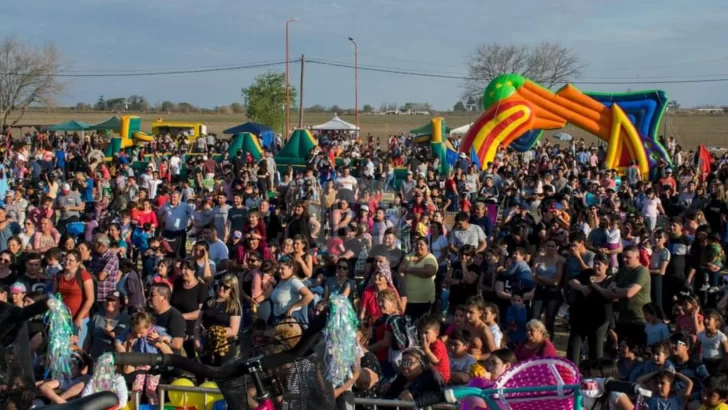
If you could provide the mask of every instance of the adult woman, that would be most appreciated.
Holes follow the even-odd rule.
[[[89,342],[84,350],[89,352],[91,358],[95,360],[103,354],[107,352],[114,352],[114,340],[123,333],[130,326],[130,317],[125,313],[123,313],[124,304],[119,292],[116,291],[109,294],[106,298],[104,309],[93,316],[90,324],[89,337]]]
[[[585,338],[589,344],[589,359],[601,358],[604,350],[604,343],[612,318],[612,301],[604,298],[590,287],[597,286],[607,289],[613,281],[613,277],[608,274],[609,260],[605,254],[598,254],[593,261],[593,269],[585,270],[575,279],[569,280],[569,286],[575,290],[573,306],[579,308],[571,309],[569,320],[571,330],[568,343],[567,358],[578,364],[582,345]]]
[[[32,245],[31,239],[32,239],[36,232],[35,225],[32,220],[28,218],[24,222],[23,230],[18,236],[21,240],[23,248],[26,249],[30,248]]]
[[[286,237],[291,238],[299,235],[303,238],[305,243],[310,246],[314,244],[314,239],[317,238],[320,228],[320,224],[315,216],[309,214],[306,206],[304,202],[300,201],[294,205],[291,219],[286,228]]]
[[[170,304],[181,313],[186,322],[186,329],[184,345],[183,346],[188,357],[195,357],[195,351],[194,336],[195,324],[199,316],[203,304],[207,299],[209,295],[208,287],[204,282],[200,280],[196,274],[196,267],[194,262],[189,260],[181,261],[181,275],[175,281]]]
[[[194,330],[194,345],[203,363],[214,366],[221,366],[235,356],[237,349],[237,339],[241,323],[242,309],[238,292],[239,286],[237,276],[230,274],[225,274],[217,284],[215,295],[206,301],[197,319]]]
[[[655,192],[651,189],[647,189],[645,193],[647,197],[642,202],[641,214],[644,218],[648,229],[651,233],[654,230],[657,224],[657,220],[658,216],[665,213],[661,203],[660,199],[656,197]]]
[[[307,250],[307,241],[305,237],[299,234],[293,237],[293,252],[291,255],[292,260],[296,266],[298,272],[302,278],[308,279],[312,277],[313,273],[313,257]]]
[[[215,262],[210,259],[209,249],[209,245],[207,241],[201,240],[196,242],[193,248],[194,265],[197,276],[202,279],[208,281],[215,277],[217,272]]]
[[[142,205],[141,209],[136,208],[132,210],[132,219],[137,221],[138,226],[142,226],[146,223],[150,223],[155,230],[159,227],[157,216],[152,207],[152,203],[150,199],[144,199],[141,204]]]
[[[379,363],[375,355],[367,349],[369,338],[370,336],[368,327],[360,327],[357,333],[358,342],[361,354],[361,358],[359,362],[360,371],[359,376],[355,382],[353,387],[353,391],[356,397],[360,398],[375,397],[375,393],[376,387],[381,379],[382,373]]]
[[[243,310],[245,313],[245,321],[248,322],[252,319],[251,307],[256,303],[253,300],[253,283],[256,279],[260,279],[260,269],[263,262],[263,255],[258,251],[254,251],[249,253],[248,254],[248,262],[247,269],[240,274],[240,288],[238,292],[243,303]]]
[[[377,301],[381,315],[372,325],[372,336],[369,346],[369,350],[375,354],[378,360],[382,370],[383,377],[388,378],[394,376],[395,372],[394,362],[399,360],[401,353],[400,346],[395,346],[393,331],[393,323],[396,323],[398,318],[403,317],[397,292],[393,289],[385,289],[377,292]]]
[[[344,199],[340,199],[338,203],[338,209],[334,209],[332,213],[332,228],[334,233],[338,229],[344,228],[348,226],[349,222],[351,222],[353,218],[353,214],[349,206],[349,202]]]
[[[109,225],[108,232],[109,238],[113,248],[114,244],[118,249],[118,253],[120,258],[124,258],[127,253],[128,244],[122,237],[121,228],[118,223],[113,223]]]
[[[545,244],[545,251],[535,258],[533,266],[534,280],[536,287],[535,293],[531,305],[533,319],[540,319],[542,312],[545,316],[545,322],[547,330],[550,334],[554,334],[555,319],[562,300],[561,290],[559,286],[563,274],[564,258],[558,254],[558,246],[554,240],[548,240]]]
[[[331,296],[336,295],[341,295],[346,297],[353,301],[356,290],[356,283],[349,276],[349,263],[345,260],[338,260],[336,274],[335,276],[327,279],[324,284],[324,288],[323,301],[328,301]]]
[[[432,308],[432,304],[435,300],[435,276],[437,273],[437,259],[429,250],[429,246],[426,239],[421,238],[415,241],[414,252],[408,256],[399,266],[399,273],[405,275],[405,280],[407,291],[407,309],[405,313],[412,318],[418,318],[423,315],[429,313]]]
[[[549,339],[549,336],[543,323],[538,320],[533,319],[526,324],[526,340],[516,347],[515,352],[518,361],[523,361],[535,357],[558,357],[557,350]]]
[[[361,295],[360,312],[360,320],[364,321],[368,319],[368,323],[372,324],[377,321],[382,314],[378,300],[378,294],[387,289],[393,290],[397,296],[397,306],[400,306],[399,296],[394,285],[388,261],[385,256],[379,255],[375,257],[374,265],[375,263],[374,271],[370,277],[368,282]],[[336,267],[342,269],[345,267],[348,271],[348,264],[344,261],[339,261]]]
[[[445,384],[442,378],[434,368],[428,365],[428,361],[426,355],[420,349],[414,348],[403,351],[399,375],[394,379],[384,395],[384,399],[395,399],[411,401],[416,397],[421,400],[425,396],[431,395],[435,397],[440,394]]]
[[[60,293],[62,301],[68,308],[72,317],[78,333],[78,345],[83,346],[88,333],[88,326],[90,310],[95,301],[95,295],[93,279],[89,273],[80,267],[81,257],[77,250],[70,250],[64,260],[64,270],[56,276],[53,282],[52,294],[56,294]]]
[[[308,323],[308,314],[307,310],[308,306],[313,300],[313,294],[304,284],[301,280],[295,277],[296,269],[296,265],[290,261],[284,261],[279,264],[278,271],[280,280],[271,294],[270,298],[272,305],[272,321],[274,325],[286,319],[291,318],[300,323],[304,324]]]
[[[450,311],[453,312],[456,307],[465,303],[469,298],[477,293],[477,284],[479,276],[476,267],[472,264],[475,254],[475,247],[471,245],[464,245],[459,252],[458,259],[452,263],[448,270],[443,283],[450,288],[449,301]]]

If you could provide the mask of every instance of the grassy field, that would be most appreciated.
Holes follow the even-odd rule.
[[[716,116],[681,116],[667,116],[668,135],[673,136],[687,149],[693,149],[699,144],[710,146],[728,146],[728,115]],[[425,116],[377,116],[360,114],[360,124],[363,136],[370,133],[381,137],[407,131],[427,123],[431,117]],[[172,121],[191,121],[206,123],[209,131],[219,134],[225,129],[246,121],[244,114],[141,114],[143,131],[150,131],[151,123],[159,117]],[[54,124],[73,119],[91,123],[103,121],[113,114],[111,113],[48,112],[35,111],[26,113],[20,124]],[[447,126],[455,128],[475,120],[477,116],[445,114],[445,118]],[[329,112],[304,115],[304,125],[308,126],[326,122],[333,116]],[[595,137],[575,127],[567,126],[565,131],[576,137],[583,137],[589,141],[596,141]],[[298,117],[292,113],[291,122],[293,126],[298,125]],[[340,116],[346,121],[355,123],[354,116]],[[546,131],[546,136],[550,137],[556,131]],[[659,130],[661,134],[664,129],[664,123]]]

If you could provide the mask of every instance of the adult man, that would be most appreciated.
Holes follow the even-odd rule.
[[[343,175],[336,180],[336,186],[338,190],[337,196],[342,199],[346,199],[350,203],[355,201],[357,196],[358,188],[358,184],[356,178],[350,175],[350,170],[349,166],[345,166],[343,170]]]
[[[217,268],[217,275],[221,275],[227,272],[229,261],[229,252],[228,248],[224,242],[218,238],[216,228],[210,224],[204,231],[205,236],[204,237],[209,246],[209,258],[213,261]]]
[[[459,212],[455,218],[456,225],[451,232],[450,243],[450,253],[458,254],[460,248],[465,245],[473,245],[477,250],[477,252],[484,252],[487,246],[486,236],[480,226],[471,224],[468,214],[464,212]]]
[[[50,278],[47,277],[42,273],[41,254],[29,254],[25,263],[26,265],[25,273],[18,278],[18,281],[24,284],[28,292],[39,292],[43,294],[47,293],[47,290]]]
[[[57,197],[55,205],[56,209],[60,211],[60,215],[57,226],[58,230],[62,235],[66,232],[66,224],[79,221],[80,212],[85,210],[85,205],[79,193],[75,191],[71,191],[71,187],[68,183],[62,184],[61,195]]]
[[[105,234],[96,234],[93,245],[96,252],[90,264],[90,272],[97,277],[97,288],[96,299],[99,309],[104,308],[103,303],[105,303],[106,297],[115,290],[118,283],[121,277],[119,270],[119,259],[116,252],[111,249],[110,244],[110,238]]]
[[[216,195],[216,204],[212,210],[214,225],[216,231],[217,237],[221,238],[225,238],[225,228],[228,216],[228,211],[230,210],[231,206],[226,203],[228,197],[223,193],[221,192]]]
[[[263,199],[260,204],[260,213],[266,228],[266,237],[268,241],[275,241],[279,243],[283,233],[283,228],[279,216],[270,210],[270,203],[267,199]]]
[[[615,280],[607,290],[597,286],[592,286],[592,290],[599,292],[607,299],[619,299],[619,314],[616,331],[620,340],[628,339],[640,346],[646,343],[646,335],[644,330],[645,320],[643,306],[650,303],[651,279],[649,271],[639,263],[639,249],[635,245],[625,248],[622,255],[624,263],[615,276]]]
[[[31,237],[29,245],[32,249],[30,252],[43,253],[47,250],[58,246],[60,238],[60,233],[54,228],[50,218],[41,218],[40,229]]]
[[[150,302],[152,310],[152,315],[156,326],[166,331],[172,339],[168,346],[174,353],[179,354],[183,345],[186,328],[186,323],[181,313],[170,305],[172,291],[168,285],[161,283],[156,283],[151,287],[150,298]],[[154,341],[160,337],[156,332],[152,332],[147,337],[150,341]]]
[[[567,280],[576,280],[583,270],[592,268],[595,255],[595,253],[587,250],[585,243],[586,239],[583,232],[575,232],[569,235],[569,250],[564,265]]]
[[[168,241],[171,248],[178,258],[184,259],[186,255],[186,251],[185,247],[187,238],[187,230],[193,210],[191,206],[185,202],[181,202],[181,193],[178,189],[172,192],[169,204],[168,202],[159,212],[160,229],[162,229],[162,237]]]

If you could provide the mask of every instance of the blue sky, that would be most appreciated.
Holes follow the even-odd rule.
[[[291,58],[304,54],[309,58],[353,64],[353,47],[346,37],[354,37],[359,45],[359,64],[465,76],[465,60],[478,44],[493,42],[526,44],[544,41],[559,42],[574,49],[587,66],[581,79],[599,81],[628,81],[676,79],[728,78],[728,51],[723,45],[728,36],[728,11],[723,0],[692,2],[672,0],[614,0],[607,2],[592,0],[519,0],[513,1],[467,0],[438,1],[434,0],[258,0],[25,0],[4,3],[0,36],[13,35],[36,45],[53,40],[66,56],[69,71],[106,73],[115,71],[193,68],[279,61],[284,59],[284,29],[287,18],[296,17],[300,20],[291,25]],[[149,77],[115,78],[73,78],[61,103],[94,102],[102,93],[106,98],[143,94],[153,103],[165,100],[186,101],[209,108],[241,100],[240,90],[265,69]],[[378,107],[382,102],[429,102],[439,109],[451,108],[463,91],[461,80],[415,77],[360,71],[360,106],[367,103]],[[353,70],[310,64],[306,66],[305,104],[354,106]],[[700,104],[728,105],[728,82],[715,83],[639,85],[592,85],[580,87],[589,91],[618,91],[661,88],[685,107]],[[299,68],[292,65],[292,83],[298,84]]]

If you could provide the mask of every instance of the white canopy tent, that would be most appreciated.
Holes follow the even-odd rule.
[[[335,114],[333,118],[327,122],[322,124],[316,125],[311,128],[314,130],[336,130],[353,131],[357,131],[359,128],[355,125],[342,120]]]
[[[474,123],[470,123],[451,130],[450,135],[457,136],[461,136],[467,134],[468,131],[473,124]]]

